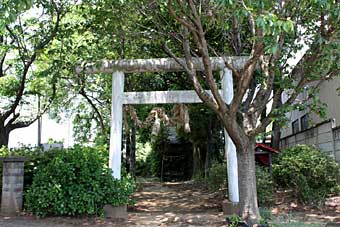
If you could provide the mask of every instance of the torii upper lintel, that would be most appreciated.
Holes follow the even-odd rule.
[[[127,73],[157,72],[173,72],[184,71],[183,67],[173,58],[155,58],[151,59],[133,59],[111,60],[104,60],[93,63],[85,63],[82,65],[76,67],[76,73],[84,72],[88,74],[105,73],[112,73],[116,71]],[[213,71],[218,71],[222,70],[226,67],[224,62],[227,62],[232,65],[239,70],[243,67],[245,63],[249,58],[248,56],[234,56],[230,57],[212,57],[210,58]],[[201,58],[193,58],[193,66],[196,71],[204,71],[204,66]],[[185,64],[185,58],[179,58],[177,59]]]

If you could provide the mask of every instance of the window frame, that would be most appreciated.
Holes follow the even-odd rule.
[[[300,132],[300,128],[299,119],[297,119],[291,123],[292,125],[292,134],[296,134],[296,133]],[[297,130],[294,130],[295,129]]]
[[[301,131],[307,130],[309,127],[309,119],[308,114],[303,115],[300,119],[300,125]],[[306,127],[302,127],[305,126],[304,123],[306,123]]]

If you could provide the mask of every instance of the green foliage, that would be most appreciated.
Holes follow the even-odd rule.
[[[227,174],[227,167],[225,162],[223,163],[214,163],[211,168],[209,174],[209,175],[206,180],[207,185],[209,189],[209,190],[216,191],[223,187],[226,187],[227,183],[226,184]]]
[[[141,176],[151,176],[151,172],[149,166],[150,166],[147,160],[150,155],[152,151],[152,147],[150,143],[149,142],[143,143],[145,144],[137,142],[136,149],[137,150],[136,155],[136,164],[135,162],[136,175]]]
[[[273,180],[267,168],[256,166],[256,175],[257,193],[259,204],[262,206],[270,205],[274,200],[274,185]],[[211,167],[209,175],[206,180],[207,185],[209,190],[216,191],[224,187],[227,188],[227,166],[225,162],[223,163],[216,163]]]
[[[241,217],[236,215],[231,215],[233,216],[229,217],[229,221],[228,226],[231,227],[235,227],[239,226],[239,224],[242,220],[242,218]]]
[[[288,187],[294,190],[298,199],[302,202],[306,202],[317,205],[324,200],[327,195],[339,192],[340,186],[340,166],[332,159],[313,147],[305,145],[297,145],[297,146],[283,151],[273,165],[273,172],[274,180],[280,187]]]
[[[274,199],[274,186],[272,176],[271,176],[268,168],[260,167],[261,166],[256,166],[256,177],[257,191],[258,201],[260,206],[264,206],[273,204]]]
[[[33,1],[31,0],[6,0],[1,2],[0,13],[0,36],[2,33],[2,31],[4,31],[7,24],[12,22],[16,20],[17,16],[23,11],[28,10],[33,5]]]
[[[165,150],[165,144],[167,143],[168,139],[168,131],[166,127],[162,124],[161,123],[161,127],[159,133],[156,137],[154,141],[152,143],[152,150],[146,160],[149,166],[151,175],[152,176],[160,177],[161,176],[162,166],[162,160],[163,154]]]
[[[93,148],[80,147],[76,147],[71,149],[67,149],[51,152],[51,156],[48,162],[39,163],[35,167],[32,184],[25,193],[25,208],[30,212],[39,216],[54,215],[80,215],[85,214],[90,215],[101,214],[104,204],[118,205],[129,204],[129,196],[133,191],[134,186],[131,178],[125,177],[119,181],[112,178],[111,170],[106,167],[107,159],[107,153],[101,151]]]
[[[13,96],[19,87],[19,81],[16,77],[12,76],[10,76],[6,77],[0,78],[0,96],[4,96],[9,97]]]

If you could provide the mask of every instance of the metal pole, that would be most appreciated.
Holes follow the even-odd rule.
[[[39,116],[38,121],[38,129],[37,142],[37,146],[40,147],[41,145],[41,138],[42,122],[42,116]],[[40,96],[38,93],[38,115],[40,115],[41,107],[41,103]]]

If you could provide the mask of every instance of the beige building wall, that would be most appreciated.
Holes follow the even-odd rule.
[[[326,110],[327,116],[326,114],[326,119],[336,119],[333,123],[333,127],[340,126],[340,100],[339,91],[336,89],[340,87],[340,78],[338,77],[328,81],[324,81],[320,83],[315,83],[315,85],[318,84],[319,90],[319,97],[322,102],[327,104]],[[301,117],[308,113],[310,117],[310,127],[326,120],[321,118],[314,113],[309,113],[306,111],[294,111],[287,114],[287,118],[290,120],[287,126],[281,130],[281,138],[288,136],[293,134],[292,129],[292,124],[295,120],[299,120],[299,127],[301,127]],[[306,93],[302,93],[297,97],[297,102],[302,102],[306,96]],[[285,101],[285,97],[283,95],[283,101]]]
[[[319,85],[320,91],[320,99],[322,102],[327,104],[326,111],[327,115],[326,119],[335,119],[335,126],[340,126],[340,100],[339,91],[336,89],[340,87],[340,78],[338,77],[329,81],[325,81],[323,82]],[[315,123],[319,123],[323,120],[318,116],[314,114],[312,118]]]

